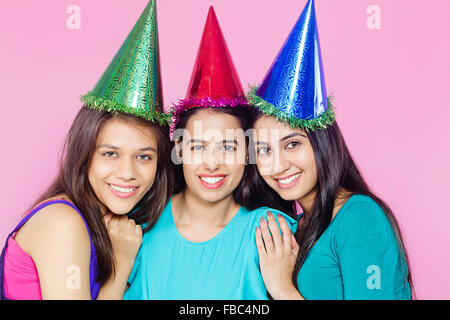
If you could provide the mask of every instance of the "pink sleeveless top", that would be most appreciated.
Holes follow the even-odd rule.
[[[80,214],[84,221],[90,238],[91,251],[89,272],[91,297],[94,301],[97,297],[101,286],[97,281],[97,259],[95,249],[89,228],[81,212],[71,203],[65,200],[58,199],[45,202],[34,208],[19,224],[10,234],[0,256],[0,300],[38,300],[42,299],[39,277],[36,266],[31,256],[24,251],[14,239],[18,231],[33,215],[46,206],[57,203],[63,203],[73,208]]]
[[[4,278],[4,292],[7,297],[12,300],[41,300],[42,298],[38,273],[34,262],[30,255],[25,252],[14,239],[15,234],[9,238],[7,247],[5,251]]]

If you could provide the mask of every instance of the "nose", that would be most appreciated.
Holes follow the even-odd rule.
[[[221,163],[220,155],[216,155],[216,150],[214,150],[214,148],[209,149],[211,150],[207,150],[204,154],[203,163],[205,168],[212,172],[217,170],[219,167]]]
[[[118,166],[116,170],[116,176],[121,179],[125,181],[127,181],[134,180],[136,177],[136,173],[134,159],[133,159],[129,157],[122,157],[119,161]]]
[[[262,176],[274,176],[279,175],[289,169],[290,163],[287,158],[283,154],[283,153],[274,148],[272,151],[273,152],[269,157],[265,158],[260,158],[258,161],[258,167],[259,171]]]
[[[289,169],[290,165],[290,163],[283,153],[284,152],[277,152],[274,157],[272,164],[272,175],[277,175],[281,174]]]

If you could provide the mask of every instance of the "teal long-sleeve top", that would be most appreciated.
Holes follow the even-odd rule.
[[[305,299],[340,300],[386,300],[411,299],[411,289],[407,281],[408,271],[404,253],[399,247],[392,227],[381,207],[371,197],[360,195],[353,195],[346,202],[333,219],[327,228],[311,249],[297,277],[299,291]]]
[[[152,229],[144,234],[142,244],[129,279],[130,286],[123,298],[127,300],[171,300],[175,299],[188,300],[267,300],[267,292],[259,268],[259,260],[255,238],[255,227],[259,226],[260,218],[266,216],[269,209],[275,216],[283,214],[294,233],[298,222],[281,212],[264,207],[251,211],[242,206],[232,219],[216,236],[205,242],[192,242],[184,238],[178,231],[173,219],[171,199],[159,219]]]

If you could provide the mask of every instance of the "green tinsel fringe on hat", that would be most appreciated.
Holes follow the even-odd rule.
[[[80,98],[86,107],[97,110],[101,110],[111,112],[117,111],[133,115],[144,119],[151,122],[156,123],[162,126],[169,125],[171,121],[172,113],[165,113],[154,111],[150,111],[142,109],[129,107],[113,101],[97,97],[89,93],[80,97]]]
[[[290,116],[285,114],[272,104],[266,101],[260,97],[256,95],[256,91],[259,87],[251,87],[247,95],[247,99],[250,105],[258,109],[265,114],[274,117],[279,121],[294,128],[300,128],[308,132],[323,129],[333,124],[335,120],[335,115],[333,101],[333,97],[328,97],[327,100],[328,104],[328,108],[318,118],[312,119],[299,119],[293,116]]]

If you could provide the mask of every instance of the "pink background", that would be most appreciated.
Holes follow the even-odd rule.
[[[450,299],[450,211],[448,206],[450,171],[450,45],[448,39],[450,2],[446,0],[419,1],[401,0],[316,0],[316,5],[328,93],[335,94],[338,120],[350,149],[371,187],[391,205],[400,223],[411,260],[417,295],[421,299]],[[57,171],[59,155],[65,135],[80,106],[78,97],[92,88],[107,66],[146,5],[147,0],[57,0],[16,0],[0,2],[0,94],[1,100],[0,141],[0,169],[3,183],[0,205],[0,238],[2,242],[24,212],[53,179]],[[165,104],[169,106],[185,94],[209,5],[214,6],[244,87],[261,80],[302,10],[307,0],[194,0],[163,0],[158,2],[162,75]],[[81,10],[81,30],[69,30],[66,25],[68,5],[78,5]],[[370,15],[366,11],[370,4],[381,8],[381,30],[369,30],[366,23]]]

